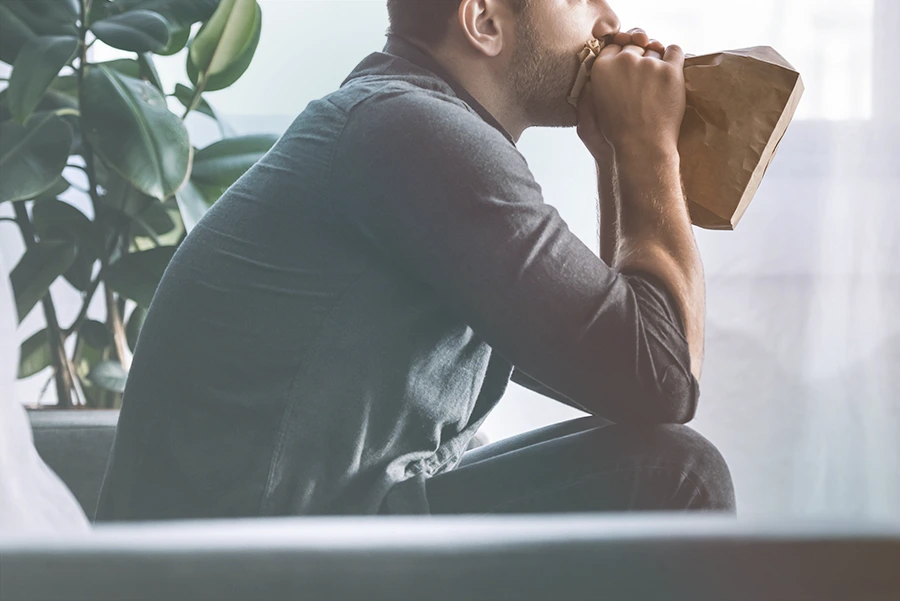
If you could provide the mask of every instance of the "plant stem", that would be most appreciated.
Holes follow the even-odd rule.
[[[63,342],[62,335],[51,294],[49,290],[41,300],[46,320],[48,340],[51,350],[51,360],[54,370],[54,377],[57,392],[58,406],[62,408],[67,408],[73,405],[71,396],[73,389],[73,385]],[[24,201],[17,201],[13,203],[16,216],[26,248],[32,248],[36,243],[33,230]]]
[[[54,376],[50,376],[40,390],[39,395],[37,401],[36,408],[39,408],[41,399],[43,398],[50,384],[50,383],[54,381]]]
[[[131,366],[127,355],[124,351],[126,344],[124,326],[116,305],[114,295],[108,286],[104,285],[107,313],[107,325],[113,335],[114,345],[119,361],[126,370]],[[89,140],[87,128],[82,118],[81,125],[84,150],[85,169],[89,182],[89,194],[94,208],[95,216],[100,213],[101,204],[97,189],[95,159],[92,145]],[[86,16],[90,8],[91,0],[82,0],[81,7],[81,23],[79,31],[81,46],[81,52],[77,76],[79,100],[79,107],[83,108],[85,104],[84,72],[87,64],[87,53],[88,47],[85,43],[87,30],[86,25]],[[105,272],[109,264],[110,254],[105,248],[101,254],[101,273]],[[115,237],[117,245],[121,237],[118,233]]]
[[[114,293],[108,286],[104,286],[105,292],[107,312],[107,324],[113,335],[114,347],[118,359],[120,363],[127,372],[130,368],[130,358],[127,353],[127,343],[125,329],[121,314],[120,314]]]
[[[94,206],[95,215],[99,213],[100,201],[97,193],[96,174],[93,149],[88,137],[88,131],[82,118],[80,122],[84,149],[85,170],[89,181],[89,188],[88,192]],[[81,7],[81,26],[79,31],[82,50],[77,71],[77,79],[79,103],[79,107],[83,109],[85,96],[84,83],[84,73],[87,62],[87,48],[84,44],[86,32],[86,14],[90,7],[90,0],[83,0]]]
[[[191,111],[195,109],[199,102],[206,85],[208,76],[204,73],[200,77],[196,87],[195,87],[191,98],[187,105],[184,113],[180,119],[185,120]]]

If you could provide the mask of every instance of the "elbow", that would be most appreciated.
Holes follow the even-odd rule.
[[[648,396],[650,403],[645,407],[652,421],[659,424],[685,424],[694,419],[699,401],[699,383],[690,371],[681,370],[674,366],[669,366],[664,372]]]

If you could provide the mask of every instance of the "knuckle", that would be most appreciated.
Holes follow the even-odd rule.
[[[660,71],[660,77],[665,83],[670,84],[677,82],[678,78],[678,73],[676,68],[671,65],[664,63],[660,62],[658,64]]]

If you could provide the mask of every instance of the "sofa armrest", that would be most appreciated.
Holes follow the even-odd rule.
[[[114,440],[119,411],[115,410],[45,410],[29,411],[35,447],[46,464],[51,467],[72,492],[89,518],[94,516],[111,448]]]

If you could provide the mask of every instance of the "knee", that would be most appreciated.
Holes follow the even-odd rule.
[[[696,509],[735,512],[735,499],[733,483],[729,468],[720,451],[706,438],[691,428],[683,425],[668,425],[640,426],[638,438],[642,439],[644,451],[661,461],[679,468],[687,479],[697,487]]]

